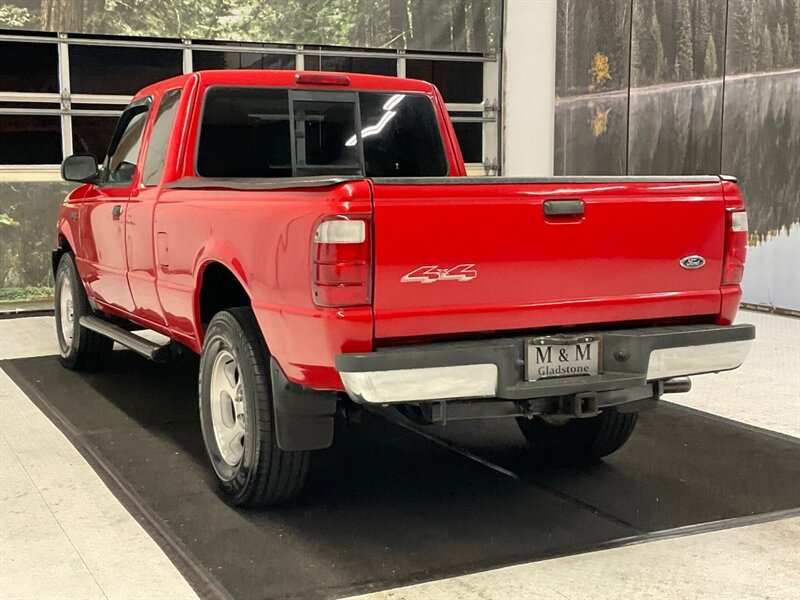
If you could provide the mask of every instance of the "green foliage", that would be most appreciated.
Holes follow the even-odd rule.
[[[243,41],[425,49],[489,51],[496,47],[499,10],[499,0],[171,0],[75,0],[68,2],[56,0],[41,0],[49,5],[41,27],[50,30],[61,30],[75,25],[91,33],[115,34],[200,39],[227,39]]]
[[[20,223],[5,213],[0,213],[0,226],[11,227],[19,227]]]
[[[8,183],[0,181],[0,288],[18,288],[48,286],[52,284],[50,253],[54,244],[54,228],[60,204],[71,185],[55,182]]]
[[[800,0],[558,0],[557,65],[557,94],[562,95],[586,93],[585,72],[595,53],[600,52],[608,56],[611,71],[616,76],[601,90],[624,89],[626,83],[624,75],[629,60],[631,84],[636,87],[720,77],[725,63],[729,75],[800,67]],[[626,47],[630,35],[630,48]]]
[[[19,288],[0,288],[0,303],[25,302],[50,299],[53,297],[54,289],[49,286],[31,286]]]
[[[17,6],[13,4],[0,4],[0,27],[15,28],[23,27],[24,26],[33,20],[33,18],[30,12],[27,8]]]

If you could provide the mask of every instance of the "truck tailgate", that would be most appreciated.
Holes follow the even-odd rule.
[[[374,222],[374,311],[376,339],[440,334],[493,331],[717,314],[720,310],[725,210],[719,178],[650,179],[538,180],[441,178],[373,181]]]

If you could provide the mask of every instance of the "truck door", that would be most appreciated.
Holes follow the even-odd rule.
[[[82,254],[80,265],[81,271],[94,296],[98,301],[130,313],[135,308],[128,283],[125,226],[125,212],[131,200],[131,193],[138,178],[137,167],[144,130],[151,102],[149,97],[135,101],[123,112],[113,136],[105,162],[102,182],[90,189],[85,198],[80,211],[80,230]]]
[[[131,201],[128,205],[125,220],[128,281],[134,304],[134,314],[144,320],[160,325],[167,326],[156,288],[156,262],[153,225],[155,207],[164,170],[168,147],[181,95],[181,88],[165,91],[158,102],[152,126],[149,130],[139,184],[132,192]]]

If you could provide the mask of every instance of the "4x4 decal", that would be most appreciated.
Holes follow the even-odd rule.
[[[417,282],[426,284],[441,281],[458,281],[462,282],[469,281],[477,277],[477,270],[474,269],[474,264],[463,264],[450,268],[442,268],[437,265],[426,266],[422,266],[415,269],[401,278],[401,283]]]

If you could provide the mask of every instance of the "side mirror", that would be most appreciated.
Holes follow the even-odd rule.
[[[64,159],[61,168],[61,175],[64,180],[83,183],[92,183],[98,180],[99,170],[97,161],[95,157],[90,155],[72,155]]]

